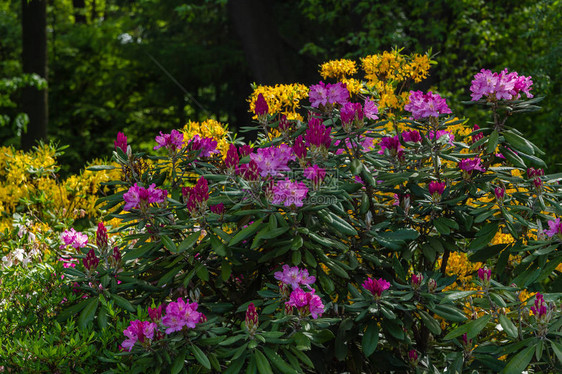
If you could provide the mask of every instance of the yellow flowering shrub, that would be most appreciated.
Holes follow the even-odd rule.
[[[321,65],[320,73],[323,79],[331,78],[335,78],[339,81],[343,81],[346,77],[351,76],[357,73],[357,69],[356,62],[348,59],[342,59],[336,60],[329,61]]]
[[[250,110],[253,114],[255,110],[255,103],[260,92],[264,97],[269,107],[269,113],[278,113],[286,115],[288,120],[303,120],[302,116],[296,111],[300,108],[299,104],[300,100],[308,97],[308,87],[302,84],[280,84],[273,86],[256,86],[252,94],[249,99],[250,105]]]
[[[182,130],[184,137],[184,146],[196,135],[198,135],[202,138],[212,138],[217,141],[217,148],[221,153],[223,157],[225,157],[229,147],[230,141],[230,134],[227,124],[223,124],[213,119],[208,119],[200,123],[192,121],[189,121]]]

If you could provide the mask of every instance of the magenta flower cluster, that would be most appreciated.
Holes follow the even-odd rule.
[[[438,130],[435,136],[435,132],[433,130],[429,130],[427,135],[428,139],[432,140],[436,138],[436,140],[440,140],[442,137],[446,137],[446,141],[449,145],[453,146],[454,136],[450,131],[444,130]]]
[[[147,188],[140,186],[136,183],[122,196],[126,204],[123,209],[126,211],[136,208],[143,210],[147,208],[149,204],[154,203],[161,203],[165,201],[167,195],[167,191],[157,188],[154,183]]]
[[[412,112],[412,117],[416,120],[431,117],[437,117],[441,114],[445,114],[452,113],[450,109],[447,105],[446,100],[437,94],[433,94],[430,90],[426,95],[421,91],[410,91],[409,102],[404,108],[406,110]]]
[[[289,207],[293,205],[297,207],[302,207],[304,199],[306,199],[308,193],[308,189],[304,183],[299,181],[292,182],[288,179],[278,181],[273,187],[272,192],[273,193],[272,204],[282,204],[286,207]]]
[[[443,193],[446,186],[446,182],[431,181],[428,185],[428,189],[431,196],[435,198],[435,197],[439,196],[440,197]]]
[[[116,139],[114,142],[115,151],[118,148],[122,149],[124,153],[127,153],[127,137],[124,133],[120,132],[118,132]]]
[[[184,327],[193,328],[201,321],[203,314],[197,311],[198,305],[196,302],[190,303],[188,299],[185,303],[182,298],[178,298],[176,302],[169,303],[166,308],[166,314],[162,319],[162,324],[166,327],[165,334],[170,334],[177,331],[181,331]]]
[[[131,321],[130,326],[123,332],[127,339],[123,342],[121,346],[129,351],[131,351],[133,347],[138,341],[142,344],[145,343],[146,339],[151,340],[154,338],[154,334],[157,329],[157,324],[152,322],[146,321],[134,320],[136,321]]]
[[[370,277],[366,279],[362,285],[365,289],[369,291],[375,298],[376,299],[380,299],[382,292],[390,288],[390,283],[382,278],[378,279],[370,278]]]
[[[165,134],[160,131],[160,135],[155,137],[157,144],[154,148],[154,150],[164,147],[170,151],[176,151],[182,148],[183,142],[183,133],[173,129],[170,134]]]
[[[409,130],[407,131],[403,131],[401,134],[402,138],[405,142],[420,143],[421,143],[422,139],[421,135],[420,134],[417,130]]]
[[[459,161],[458,165],[460,169],[470,174],[473,170],[483,172],[487,171],[481,166],[481,159],[477,157],[475,158],[467,159],[463,159]]]
[[[378,153],[382,155],[386,148],[389,152],[392,157],[398,156],[400,159],[403,152],[403,149],[400,143],[399,136],[397,135],[393,137],[382,137],[379,143],[381,149]]]
[[[315,290],[313,288],[310,292],[306,292],[300,288],[297,288],[292,291],[290,295],[289,300],[286,304],[289,308],[296,307],[300,317],[305,317],[309,315],[314,319],[317,319],[324,311],[324,306],[319,296],[315,294]]]
[[[186,203],[186,206],[189,212],[194,213],[198,211],[203,212],[206,207],[206,203],[209,198],[209,194],[208,183],[204,177],[200,177],[194,187],[182,187],[182,194]]]
[[[534,96],[529,92],[533,83],[531,77],[519,76],[517,72],[513,72],[509,73],[507,69],[505,69],[499,73],[493,73],[489,70],[483,69],[475,75],[470,88],[472,100],[476,101],[484,97],[491,101],[500,100],[511,100],[520,98],[521,92],[525,93],[528,98],[532,98]]]
[[[319,84],[310,86],[309,95],[311,106],[316,108],[325,107],[329,105],[337,105],[335,104],[344,105],[349,99],[350,95],[345,84],[339,82],[335,84],[326,84],[323,82],[319,82]]]
[[[323,147],[328,148],[330,147],[332,140],[330,136],[331,127],[326,127],[319,118],[314,117],[309,119],[308,124],[308,128],[305,134],[304,140],[306,141],[307,146]]]
[[[69,229],[71,230],[66,230],[62,233],[60,237],[64,244],[60,246],[62,247],[70,245],[75,249],[84,248],[88,243],[88,239],[87,235],[81,232],[77,232],[74,228]]]

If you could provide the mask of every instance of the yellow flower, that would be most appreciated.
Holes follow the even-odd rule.
[[[321,65],[320,73],[323,79],[331,78],[335,78],[339,81],[341,81],[348,76],[354,75],[357,71],[356,62],[351,60],[345,59],[338,60],[329,61]]]
[[[223,124],[213,119],[208,119],[201,123],[190,121],[186,124],[182,130],[184,137],[184,146],[196,135],[198,135],[202,138],[213,138],[217,143],[217,148],[221,153],[224,159],[230,145],[230,134],[227,124]]]
[[[308,97],[308,88],[302,84],[292,84],[282,85],[279,84],[274,86],[259,86],[255,87],[253,92],[248,100],[250,104],[250,112],[254,113],[255,107],[255,103],[260,92],[264,97],[268,105],[268,113],[272,115],[279,114],[285,114],[289,120],[303,120],[302,116],[296,112],[300,107],[300,100]],[[257,120],[257,115],[253,117]]]

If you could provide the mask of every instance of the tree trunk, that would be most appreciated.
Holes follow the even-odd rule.
[[[74,12],[75,23],[85,24],[87,20],[86,21],[86,17],[85,0],[72,0],[72,1]]]
[[[46,25],[47,19],[46,14],[47,0],[22,0],[22,61],[23,73],[28,74],[37,74],[47,80],[47,34]],[[25,150],[30,150],[37,140],[47,140],[48,112],[48,93],[47,88],[40,90],[34,87],[27,87],[22,90],[22,109],[29,117],[29,121],[26,134],[22,136],[22,148]]]
[[[291,53],[280,37],[276,26],[271,8],[271,1],[257,0],[229,0],[227,6],[228,14],[236,32],[240,39],[251,71],[256,83],[270,85],[284,83],[293,83],[296,79],[296,75],[292,68],[292,64],[288,62]]]

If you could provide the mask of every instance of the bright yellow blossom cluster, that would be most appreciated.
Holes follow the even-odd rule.
[[[41,145],[29,152],[18,151],[11,147],[0,147],[0,228],[11,228],[11,216],[21,204],[30,204],[28,208],[40,210],[48,210],[60,218],[77,218],[84,215],[95,216],[99,214],[95,205],[102,182],[120,179],[119,169],[94,172],[86,170],[77,175],[72,175],[63,181],[58,179],[56,159],[56,149],[48,145]],[[93,162],[97,164],[102,162]]]
[[[190,121],[186,124],[182,130],[184,137],[185,146],[195,135],[199,135],[202,138],[206,138],[210,137],[217,141],[217,148],[221,153],[223,157],[225,157],[231,142],[230,141],[229,133],[227,124],[223,124],[213,119],[208,119],[201,123]]]
[[[323,79],[334,78],[341,81],[347,77],[356,74],[357,72],[356,62],[348,59],[341,59],[339,60],[334,60],[326,62],[321,65],[320,73]]]
[[[308,97],[308,87],[302,84],[280,84],[273,86],[259,86],[255,87],[253,92],[249,99],[250,105],[250,110],[253,114],[255,110],[255,103],[259,94],[262,94],[267,102],[270,114],[277,113],[286,115],[288,120],[303,120],[302,116],[296,111],[300,108],[299,104],[300,100]],[[257,120],[257,115],[253,117]]]

